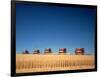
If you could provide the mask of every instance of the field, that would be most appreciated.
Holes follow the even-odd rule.
[[[60,55],[54,54],[46,55],[42,54],[38,55],[34,54],[35,55],[31,54],[16,54],[16,73],[21,73],[36,72],[41,72],[50,71],[54,71],[61,70],[59,71],[64,70],[73,70],[88,69],[94,69],[95,64],[94,60],[94,56],[92,55]]]

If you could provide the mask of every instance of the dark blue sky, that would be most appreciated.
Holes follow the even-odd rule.
[[[33,52],[34,48],[39,48],[43,53],[45,48],[52,48],[52,49],[54,53],[57,53],[59,48],[67,48],[69,53],[74,53],[75,48],[76,48],[80,47],[85,48],[86,53],[94,53],[94,35],[95,31],[94,30],[95,24],[95,20],[96,10],[92,8],[84,8],[66,7],[58,7],[54,6],[38,5],[34,5],[30,4],[26,5],[20,4],[16,4],[16,51],[17,53],[21,53],[22,51],[26,49],[30,51],[31,52]]]

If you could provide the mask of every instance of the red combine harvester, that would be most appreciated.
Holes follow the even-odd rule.
[[[64,54],[68,51],[67,50],[66,48],[59,48],[59,54]]]
[[[76,48],[75,50],[75,54],[78,55],[84,55],[85,51],[84,48]]]

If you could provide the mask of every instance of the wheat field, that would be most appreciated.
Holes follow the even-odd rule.
[[[73,70],[88,69],[94,69],[95,65],[94,59],[94,55],[65,55],[61,54],[63,55],[52,54],[48,55],[40,54],[39,55],[35,54],[16,54],[16,73],[22,73],[35,72],[39,72],[52,71],[56,71],[61,70],[59,71],[64,70]]]

